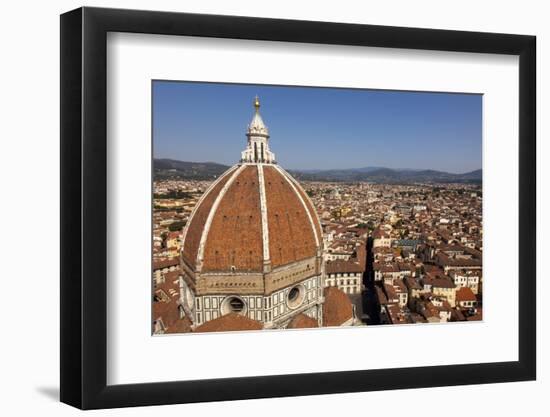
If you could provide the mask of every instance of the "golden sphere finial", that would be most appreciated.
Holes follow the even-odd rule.
[[[254,105],[256,112],[258,112],[260,107],[260,103],[259,98],[256,94],[254,101]]]

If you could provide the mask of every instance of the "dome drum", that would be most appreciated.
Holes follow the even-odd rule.
[[[193,323],[192,329],[207,322],[229,314],[235,313],[262,322],[263,328],[283,328],[297,315],[305,312],[319,320],[320,325],[322,318],[322,303],[324,299],[321,284],[321,277],[315,276],[282,288],[268,295],[262,294],[247,294],[237,288],[230,291],[218,293],[213,292],[195,293],[194,309],[190,314]]]
[[[244,273],[240,272],[196,273],[191,271],[188,267],[184,268],[183,277],[189,287],[193,288],[197,295],[212,294],[227,294],[233,291],[237,291],[244,294],[254,294],[269,295],[285,287],[315,276],[321,276],[321,271],[319,265],[322,260],[318,257],[313,257],[295,263],[277,268],[267,273],[256,272],[252,273]]]

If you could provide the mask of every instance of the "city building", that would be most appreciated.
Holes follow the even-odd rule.
[[[373,246],[374,248],[381,247],[391,247],[392,241],[392,239],[388,232],[383,230],[379,228],[373,232]]]
[[[480,183],[374,183],[369,181],[307,180],[297,174],[300,184],[278,165],[269,143],[269,132],[260,115],[260,100],[255,100],[253,118],[246,132],[246,146],[235,166],[208,176],[176,177],[170,172],[155,177],[153,207],[153,333],[168,333],[276,329],[300,329],[331,326],[366,324],[440,323],[450,321],[473,321],[482,319],[483,257],[482,189]]]
[[[336,287],[347,294],[361,294],[363,287],[363,274],[365,273],[366,263],[366,250],[365,245],[361,245],[356,248],[355,257],[346,260],[338,259],[326,262],[326,273],[325,286],[330,287]]]

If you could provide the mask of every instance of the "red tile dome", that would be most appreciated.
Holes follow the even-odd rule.
[[[310,199],[298,182],[278,165],[269,145],[269,132],[259,113],[260,102],[257,96],[254,101],[255,113],[246,133],[247,141],[238,164],[230,168],[210,185],[197,203],[183,232],[181,259],[180,292],[183,309],[193,323],[191,328],[196,331],[212,331],[285,328],[304,328],[322,326],[325,278],[325,263],[323,259],[323,238],[319,218]],[[344,293],[338,292],[329,304],[327,323],[331,325],[347,324],[352,314],[351,304]]]
[[[182,259],[191,271],[204,273],[213,272],[267,272],[265,267],[272,269],[317,256],[320,252],[322,244],[322,234],[318,217],[311,202],[303,189],[292,176],[275,164],[251,163],[244,163],[232,167],[212,184],[199,201],[190,218],[184,233]]]

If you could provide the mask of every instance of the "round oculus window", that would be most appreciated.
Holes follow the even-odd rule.
[[[289,307],[293,309],[297,308],[298,307],[302,304],[305,297],[305,291],[303,286],[302,285],[298,285],[290,289],[287,295],[287,302]]]
[[[231,313],[244,314],[246,311],[246,305],[244,301],[240,297],[232,296],[225,299],[222,304],[222,314],[227,314]]]

